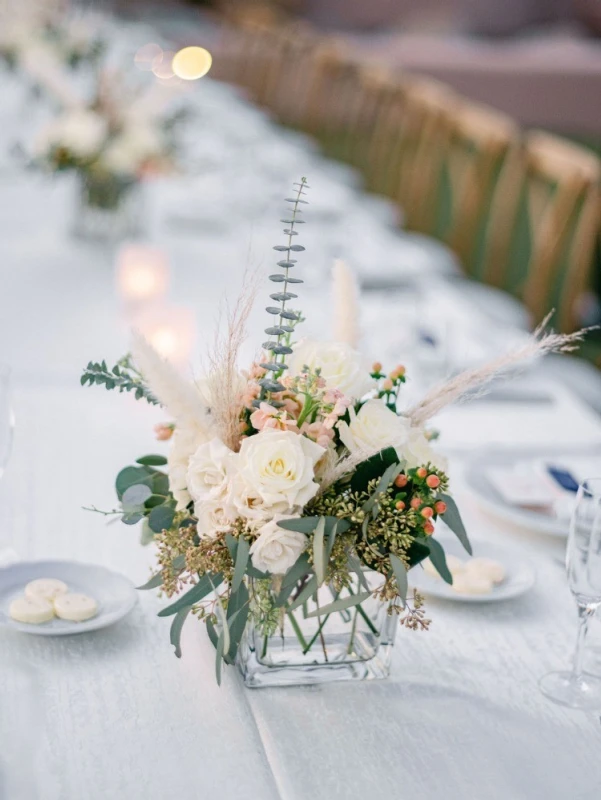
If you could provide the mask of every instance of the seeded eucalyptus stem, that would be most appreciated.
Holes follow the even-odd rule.
[[[272,355],[271,359],[260,365],[270,373],[260,380],[261,394],[259,401],[255,401],[256,405],[268,398],[271,393],[280,392],[286,389],[279,379],[288,366],[286,362],[286,356],[292,353],[290,337],[301,318],[300,313],[290,310],[287,306],[288,301],[297,298],[297,295],[289,291],[289,285],[303,283],[302,279],[291,277],[290,272],[297,262],[291,256],[291,252],[301,252],[306,249],[301,245],[293,244],[293,238],[299,234],[295,226],[305,222],[297,217],[303,212],[298,205],[308,203],[303,197],[308,186],[306,178],[302,177],[300,183],[293,184],[297,188],[295,197],[285,199],[292,207],[290,218],[280,220],[288,226],[283,231],[288,237],[287,245],[275,245],[274,250],[285,253],[285,258],[276,263],[284,272],[270,275],[270,280],[275,283],[283,283],[282,291],[271,294],[270,298],[280,304],[276,306],[269,306],[265,309],[270,314],[278,317],[278,323],[264,330],[271,337],[262,347]]]

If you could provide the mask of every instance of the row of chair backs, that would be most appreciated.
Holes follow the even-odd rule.
[[[303,22],[279,24],[252,18],[224,31],[224,77],[245,87],[252,96],[285,123],[300,128],[318,137],[330,155],[353,163],[363,171],[368,188],[391,197],[401,206],[406,228],[439,237],[457,253],[466,272],[474,278],[508,290],[524,301],[537,322],[552,308],[557,308],[556,325],[566,332],[580,325],[580,303],[589,285],[601,218],[600,203],[601,164],[591,152],[555,136],[536,131],[524,134],[512,119],[490,108],[470,102],[442,83],[410,74],[393,74],[378,64],[359,62],[347,42],[320,34]]]

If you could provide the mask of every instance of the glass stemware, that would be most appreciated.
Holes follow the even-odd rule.
[[[571,671],[548,673],[540,679],[539,686],[544,695],[560,704],[575,708],[590,710],[601,710],[601,679],[583,672],[583,657],[589,622],[601,602],[601,477],[584,480],[579,488],[571,524],[567,550],[566,565],[569,587],[577,603],[579,623],[576,648]]]

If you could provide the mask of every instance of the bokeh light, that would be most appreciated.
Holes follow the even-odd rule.
[[[171,64],[174,56],[174,53],[170,51],[163,51],[152,60],[152,73],[158,78],[165,80],[172,78],[174,74]]]
[[[161,46],[155,43],[148,43],[139,48],[134,57],[135,66],[139,69],[145,71],[152,71],[153,63],[158,57],[161,57],[163,52]]]
[[[186,80],[196,80],[206,75],[209,71],[212,65],[212,55],[204,48],[196,46],[188,46],[178,51],[173,57],[171,66],[174,74],[180,78]]]

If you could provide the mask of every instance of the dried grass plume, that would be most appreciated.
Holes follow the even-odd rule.
[[[359,341],[359,287],[354,273],[347,263],[341,260],[335,260],[333,267],[332,280],[333,308],[333,334],[335,341],[347,343],[356,349]]]

